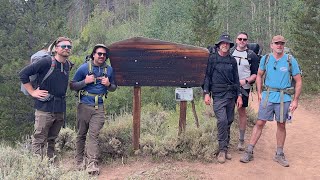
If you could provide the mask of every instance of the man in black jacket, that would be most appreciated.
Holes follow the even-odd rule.
[[[238,108],[242,106],[242,95],[240,91],[240,87],[239,80],[237,64],[235,58],[231,56],[229,51],[234,45],[230,38],[228,34],[223,34],[215,45],[218,50],[211,54],[208,60],[207,68],[204,83],[205,104],[210,106],[211,99],[210,94],[212,94],[213,100],[213,108],[217,119],[218,135],[219,146],[218,163],[224,163],[226,159],[231,160],[231,155],[228,151],[228,149],[230,138],[230,128],[232,123],[234,119],[234,114],[235,102]]]
[[[68,38],[64,37],[60,37],[53,43],[54,49],[54,57],[44,55],[42,59],[23,68],[19,74],[21,82],[30,95],[35,99],[35,118],[34,133],[32,139],[32,149],[33,153],[42,156],[46,155],[50,158],[54,158],[55,146],[55,141],[64,122],[64,114],[66,111],[66,102],[65,97],[69,79],[70,63],[67,63],[67,58],[71,55],[72,41]],[[29,76],[37,74],[39,85],[36,89],[31,84]],[[47,154],[44,153],[44,148],[47,142]],[[50,69],[53,70],[48,77],[45,77]],[[45,80],[41,83],[44,78]],[[50,67],[54,66],[54,68]]]

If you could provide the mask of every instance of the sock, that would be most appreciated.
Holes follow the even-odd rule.
[[[244,141],[245,131],[246,130],[240,130],[240,135],[239,140],[243,142]]]
[[[277,147],[277,149],[276,154],[279,155],[283,153],[283,147]]]
[[[254,147],[254,145],[250,144],[248,146],[248,150],[247,148],[248,152],[251,152],[252,154]]]

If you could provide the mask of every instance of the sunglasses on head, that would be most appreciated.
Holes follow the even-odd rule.
[[[104,53],[98,52],[97,53],[100,58],[102,56],[102,54],[105,58],[107,53]]]
[[[284,42],[274,42],[275,45],[284,45],[286,43]]]
[[[63,49],[68,49],[66,48],[71,49],[72,49],[72,45],[58,45],[55,47],[61,47]]]
[[[245,38],[236,38],[240,41],[247,41],[249,39]]]

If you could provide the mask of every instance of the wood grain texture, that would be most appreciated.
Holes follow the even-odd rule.
[[[110,58],[111,64],[115,71],[117,84],[120,86],[165,86],[188,87],[199,87],[203,82],[209,53],[207,49],[199,47],[163,41],[159,40],[140,37],[135,37],[130,39],[125,40],[114,43],[109,46],[110,50]]]

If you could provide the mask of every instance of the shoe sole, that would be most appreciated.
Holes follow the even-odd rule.
[[[245,163],[247,163],[253,160],[255,158],[251,158],[251,159],[248,160],[250,161],[245,161],[241,159],[240,158],[240,162]]]
[[[285,165],[280,163],[276,158],[273,158],[273,160],[279,164],[284,167],[289,167],[289,164]]]

